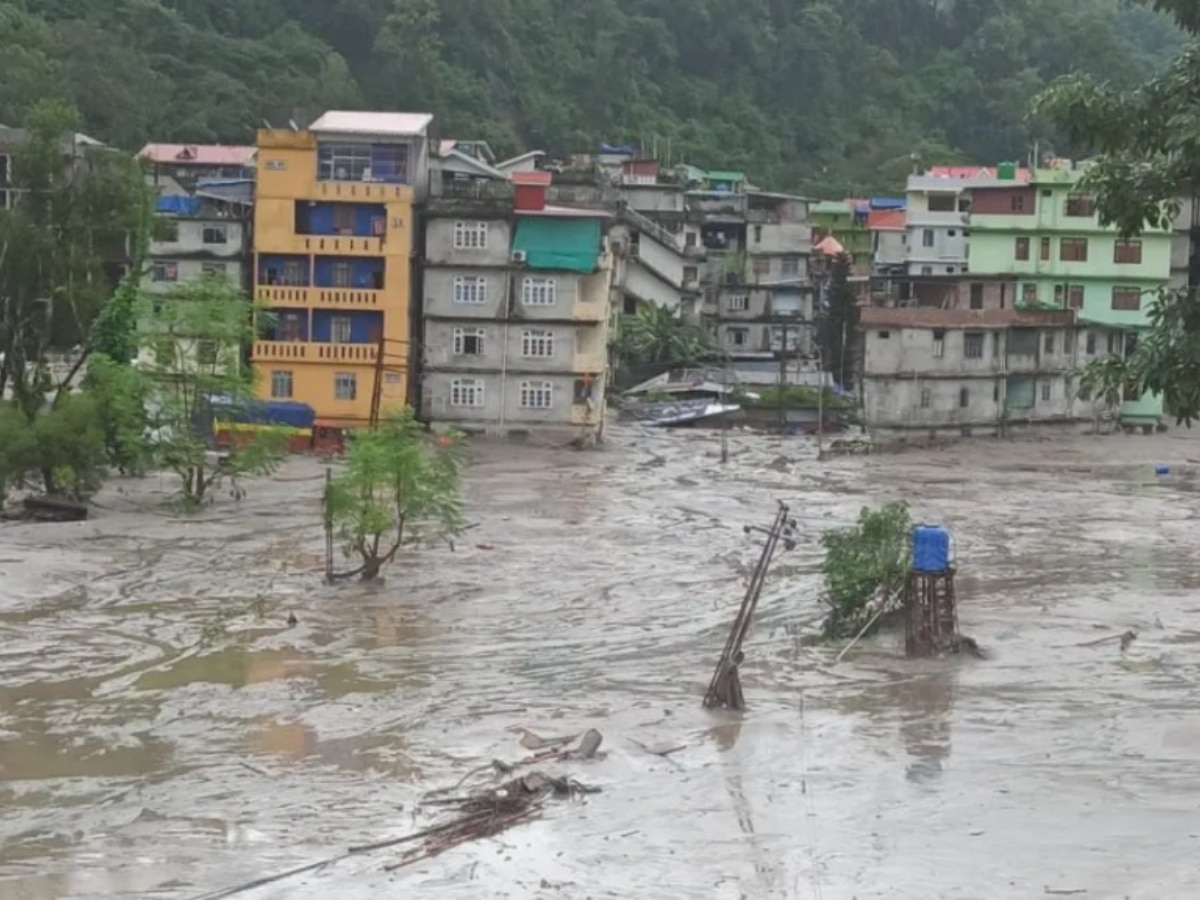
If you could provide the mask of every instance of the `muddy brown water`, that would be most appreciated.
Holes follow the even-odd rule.
[[[419,798],[489,760],[522,757],[510,725],[552,735],[596,727],[605,734],[605,757],[560,768],[604,790],[581,805],[557,804],[540,820],[395,874],[381,871],[396,852],[359,856],[238,896],[244,898],[838,898],[1036,898],[1074,890],[1089,898],[1195,898],[1200,892],[1200,582],[1196,554],[1200,441],[1188,435],[966,444],[932,453],[821,461],[804,440],[735,435],[726,466],[714,434],[617,430],[605,450],[583,454],[535,448],[491,448],[470,473],[470,515],[480,523],[457,548],[406,556],[379,587],[320,585],[319,467],[299,460],[239,505],[227,500],[191,519],[163,507],[172,487],[159,479],[113,485],[91,523],[0,528],[0,898],[193,897],[412,830]],[[957,535],[962,628],[991,652],[988,661],[907,663],[887,636],[854,650],[834,669],[835,649],[801,647],[794,633],[817,613],[819,531],[851,520],[863,504],[906,497],[919,520],[945,522]],[[750,711],[740,719],[703,712],[699,703],[756,550],[742,525],[768,523],[777,497],[793,504],[806,537],[769,582],[743,670]],[[1136,629],[1129,651],[1096,639]],[[685,746],[665,759],[640,746]]]

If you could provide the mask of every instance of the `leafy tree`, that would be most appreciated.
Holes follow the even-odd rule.
[[[902,589],[911,566],[911,523],[907,503],[894,502],[878,510],[863,507],[854,526],[825,532],[820,536],[825,555],[821,568],[826,587],[825,600],[831,609],[825,625],[826,636],[831,638],[855,636],[881,608],[894,604]]]
[[[257,433],[238,443],[223,462],[213,458],[214,399],[239,407],[254,403],[253,372],[242,358],[243,348],[254,339],[256,311],[261,325],[267,313],[255,310],[238,287],[219,274],[181,284],[165,296],[143,301],[139,369],[146,381],[149,451],[155,462],[180,476],[184,500],[192,505],[211,500],[213,490],[228,478],[235,496],[242,496],[240,480],[246,476],[271,474],[283,458],[286,443],[274,433]],[[120,445],[121,436],[110,434],[109,439]]]
[[[711,335],[703,329],[685,321],[678,312],[663,307],[647,305],[640,308],[636,314],[623,316],[620,321],[616,346],[622,365],[631,366],[664,363],[691,365],[710,360],[719,355]]]
[[[1079,372],[1078,393],[1080,400],[1093,402],[1096,413],[1096,428],[1098,432],[1101,417],[1106,416],[1112,425],[1116,424],[1121,405],[1127,393],[1138,390],[1139,378],[1129,357],[1114,354],[1089,361]]]
[[[376,579],[404,544],[452,538],[464,529],[460,488],[461,460],[457,436],[432,437],[413,416],[409,409],[384,421],[377,430],[361,433],[355,436],[343,473],[331,483],[327,498],[327,514],[343,544],[345,555],[360,558],[361,567],[343,577],[361,576],[364,580]]]
[[[831,261],[828,276],[824,279],[818,295],[818,304],[825,307],[819,310],[818,340],[824,369],[832,373],[838,385],[847,390],[854,384],[854,349],[857,345],[859,309],[854,289],[849,280],[851,261],[848,255],[842,254]]]
[[[1170,228],[1179,213],[1181,198],[1196,203],[1200,195],[1200,145],[1197,141],[1196,97],[1200,90],[1200,7],[1189,0],[1154,0],[1153,7],[1173,15],[1193,40],[1173,62],[1140,85],[1124,89],[1085,75],[1074,75],[1061,80],[1037,99],[1035,112],[1059,128],[1071,140],[1073,149],[1091,156],[1081,187],[1095,195],[1102,221],[1116,225],[1124,235],[1138,234],[1147,227]],[[1114,387],[1124,378],[1132,391],[1161,393],[1167,406],[1179,420],[1189,424],[1200,416],[1200,305],[1194,288],[1161,291],[1150,307],[1150,326],[1128,364],[1112,363],[1095,371],[1098,387]]]

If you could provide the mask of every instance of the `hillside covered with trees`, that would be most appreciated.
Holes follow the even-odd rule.
[[[1076,70],[1101,77],[1120,87],[1141,82],[1178,52],[1183,40],[1168,18],[1128,0],[506,0],[0,0],[0,123],[19,124],[34,101],[63,94],[77,105],[88,133],[134,150],[147,140],[248,142],[265,116],[280,117],[289,108],[370,107],[432,110],[443,135],[487,138],[500,153],[535,148],[561,154],[619,141],[640,143],[697,165],[743,169],[757,182],[831,196],[896,188],[910,169],[914,152],[924,164],[1023,158],[1034,138],[1069,153],[1027,116],[1032,98],[1056,77]]]

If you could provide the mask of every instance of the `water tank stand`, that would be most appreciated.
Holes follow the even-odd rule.
[[[909,572],[903,593],[906,629],[906,655],[911,658],[933,657],[947,652],[959,652],[964,642],[959,633],[953,568],[939,573]]]

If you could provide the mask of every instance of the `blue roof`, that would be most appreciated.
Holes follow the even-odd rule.
[[[906,198],[877,197],[870,200],[870,208],[880,210],[897,210],[906,208]]]

